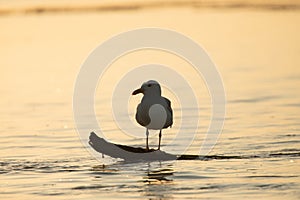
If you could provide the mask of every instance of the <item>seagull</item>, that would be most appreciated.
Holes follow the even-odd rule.
[[[161,139],[162,133],[162,129],[164,129],[172,126],[173,122],[173,112],[171,106],[171,101],[166,98],[161,96],[161,89],[160,84],[154,80],[150,80],[142,84],[141,88],[137,89],[138,90],[133,91],[132,95],[136,95],[140,93],[144,95],[142,99],[140,104],[138,104],[136,113],[135,117],[137,122],[142,126],[146,128],[146,149],[149,150],[148,139],[149,133],[148,129],[155,130],[159,130],[159,139],[158,150],[160,150]]]

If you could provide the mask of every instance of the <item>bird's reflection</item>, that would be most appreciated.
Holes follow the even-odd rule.
[[[167,168],[160,168],[162,169],[157,169],[151,170],[149,169],[147,173],[147,176],[144,177],[145,181],[144,182],[152,183],[153,182],[163,183],[164,182],[171,182],[173,181],[171,177],[173,176],[173,169]]]
[[[152,164],[148,164],[148,168],[146,172],[144,173],[146,174],[143,178],[145,183],[143,186],[142,191],[143,189],[142,195],[147,198],[152,199],[162,199],[166,200],[169,199],[173,199],[172,192],[174,190],[173,185],[173,180],[172,178],[174,173],[173,166],[170,164],[164,164],[160,163],[157,165],[153,165],[153,162]]]
[[[100,165],[92,167],[91,171],[90,171],[93,176],[95,181],[88,186],[84,186],[84,188],[97,188],[99,191],[104,188],[108,188],[112,186],[121,192],[125,192],[129,190],[133,192],[137,192],[136,194],[144,197],[147,199],[159,199],[164,200],[173,199],[173,195],[172,192],[175,191],[173,177],[175,172],[173,168],[173,164],[168,162],[153,162],[149,163],[120,163],[112,165]],[[112,185],[111,178],[113,175],[115,179],[122,182],[116,182]],[[133,178],[131,179],[124,179],[125,176]],[[136,191],[132,191],[133,188]]]

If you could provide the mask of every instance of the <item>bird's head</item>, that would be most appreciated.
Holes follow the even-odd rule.
[[[143,93],[145,95],[157,96],[158,94],[160,97],[161,93],[161,88],[158,82],[153,80],[150,80],[142,84],[141,88],[138,89],[133,92],[132,95],[137,95],[135,94]]]

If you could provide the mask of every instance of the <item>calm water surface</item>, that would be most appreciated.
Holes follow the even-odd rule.
[[[200,199],[300,199],[300,91],[300,58],[300,14],[298,9],[278,10],[259,9],[191,8],[168,7],[161,9],[149,9],[130,11],[87,12],[10,14],[0,16],[0,81],[0,108],[0,199],[185,199],[189,198]],[[172,29],[187,35],[202,45],[208,52],[218,67],[223,79],[227,97],[227,112],[224,130],[209,158],[203,160],[187,161],[139,163],[122,163],[107,157],[98,161],[84,149],[77,134],[73,120],[72,105],[72,98],[74,83],[82,62],[97,45],[117,33],[145,26],[152,26]],[[97,100],[96,110],[100,121],[104,118],[105,134],[113,141],[126,144],[145,145],[143,140],[122,136],[111,118],[109,102],[106,98]],[[204,89],[200,91],[202,118],[199,134],[205,132],[209,123],[210,109],[208,94]],[[148,61],[147,53],[127,56],[114,63],[116,69],[122,65],[136,65]],[[178,59],[150,52],[151,58],[158,62],[166,62],[180,71],[183,64]],[[196,154],[199,150],[201,142],[200,135],[187,152]],[[119,76],[110,76],[102,92],[109,94],[110,86]],[[173,133],[178,127],[175,122],[174,128],[165,132],[163,143],[167,144]],[[151,135],[151,146],[157,145],[157,135]],[[186,75],[194,82],[193,72],[186,70]]]

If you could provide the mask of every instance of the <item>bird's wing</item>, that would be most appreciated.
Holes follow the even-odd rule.
[[[168,106],[167,108],[172,114],[171,101],[170,100],[164,97],[163,97],[165,101],[166,101]]]
[[[170,126],[171,127],[172,127],[173,121],[173,113],[171,105],[171,101],[168,99],[164,97],[162,98],[166,101],[167,105],[167,108],[170,113],[170,123],[166,124],[165,127],[165,128]]]

